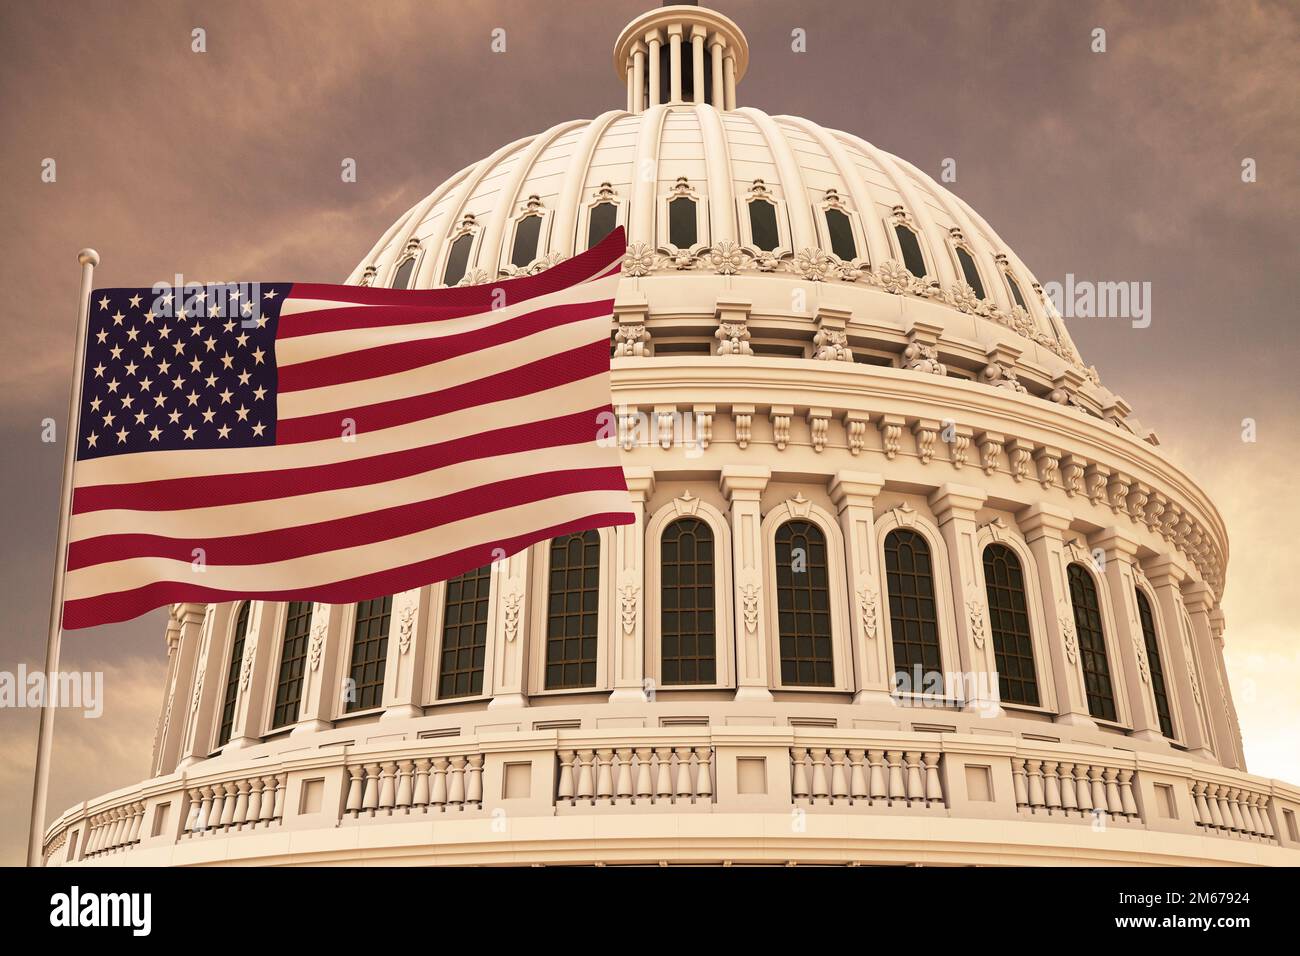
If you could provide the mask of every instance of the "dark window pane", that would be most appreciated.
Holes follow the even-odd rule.
[[[272,725],[273,729],[285,726],[297,721],[303,685],[303,679],[313,607],[312,602],[291,602],[288,606],[282,648],[281,662],[278,675]]]
[[[669,242],[680,249],[688,249],[697,242],[697,223],[696,202],[690,198],[678,197],[669,202]]]
[[[778,608],[778,634],[780,643],[782,682],[787,685],[804,686],[834,686],[830,615],[808,613],[809,608],[829,606],[829,577],[825,536],[819,527],[807,520],[790,520],[777,529],[775,541],[775,563]]]
[[[531,215],[525,217],[517,223],[511,258],[511,263],[515,266],[521,268],[526,267],[537,258],[538,244],[543,217]]]
[[[925,261],[916,234],[909,228],[900,224],[895,226],[896,235],[904,258],[904,266],[917,278],[924,278],[926,274]]]
[[[1097,593],[1092,576],[1079,564],[1071,564],[1067,571],[1075,626],[1078,638],[1089,713],[1095,718],[1113,721],[1117,719]]]
[[[661,639],[662,679],[664,684],[711,684],[716,682],[716,661],[714,584],[714,567],[712,559],[712,532],[707,524],[697,518],[682,518],[668,525],[662,536],[662,580]]]
[[[251,602],[243,602],[237,616],[227,675],[223,704],[222,719],[217,744],[218,748],[224,746],[231,738],[238,694],[241,668],[250,616]]]
[[[957,247],[957,255],[967,284],[971,286],[977,297],[981,299],[985,298],[985,291],[977,267],[971,254],[964,247]]]
[[[473,236],[468,233],[457,238],[452,245],[449,253],[443,281],[444,286],[454,286],[464,278],[468,267],[470,251],[473,243]]]
[[[600,540],[597,530],[552,539],[550,548],[551,586],[547,626],[546,663],[547,689],[589,687],[595,685],[596,645],[599,588]],[[593,600],[585,600],[589,592]]]
[[[1174,735],[1166,682],[1163,671],[1153,613],[1147,597],[1141,589],[1136,589],[1135,594],[1147,656],[1152,689],[1162,734],[1171,739]]]
[[[382,701],[392,600],[391,596],[357,603],[353,638],[350,675],[353,682],[354,699],[347,702],[346,711],[366,710],[380,706]]]
[[[885,565],[896,682],[899,675],[905,675],[914,693],[922,690],[927,672],[941,670],[937,616],[928,543],[919,533],[906,529],[896,529],[887,535],[885,543]],[[915,673],[917,666],[922,671],[919,683]]]
[[[749,203],[751,234],[753,245],[763,251],[773,251],[778,248],[780,242],[776,214],[776,207],[771,203],[764,200],[754,200]]]
[[[447,581],[444,608],[438,692],[440,698],[478,695],[482,693],[491,577],[491,565],[486,565]]]
[[[588,248],[593,247],[615,229],[617,218],[617,206],[613,203],[601,203],[592,207],[589,213]]]
[[[843,211],[831,208],[825,211],[825,216],[834,254],[845,262],[856,259],[856,244],[852,229],[851,220]]]
[[[984,551],[983,560],[992,636],[999,679],[999,692],[1002,701],[1037,706],[1039,701],[1024,583],[1020,562],[1014,552],[1007,545],[991,544]]]
[[[1019,286],[1014,277],[1008,272],[1006,276],[1015,304],[1028,311],[1026,304]]]
[[[416,257],[410,257],[405,260],[399,265],[392,284],[392,288],[397,289],[409,289],[416,264]]]

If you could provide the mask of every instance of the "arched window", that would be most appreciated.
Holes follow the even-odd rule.
[[[1135,595],[1147,656],[1152,689],[1162,734],[1170,739],[1174,733],[1167,688],[1165,681],[1152,609],[1144,592],[1137,587]]]
[[[927,273],[925,261],[916,233],[906,225],[896,223],[895,232],[903,257],[905,266],[911,274],[918,278],[924,278]]]
[[[1078,638],[1089,714],[1095,718],[1112,721],[1117,718],[1097,591],[1092,576],[1080,565],[1071,563],[1067,570],[1075,626]]]
[[[896,682],[901,674],[915,693],[927,682],[927,673],[941,671],[941,660],[932,561],[929,546],[922,535],[909,529],[899,528],[888,533],[885,542],[885,565]],[[917,666],[921,671],[918,681]]]
[[[1008,284],[1015,304],[1027,312],[1028,309],[1019,285],[1012,274],[1009,272],[1004,273]]]
[[[541,216],[535,215],[529,215],[517,221],[511,257],[511,264],[519,268],[526,267],[537,258],[540,233],[543,220]]]
[[[977,267],[973,257],[969,251],[961,246],[956,246],[957,257],[967,284],[974,290],[976,296],[981,299],[986,298],[985,290]]]
[[[251,602],[244,602],[240,607],[236,620],[224,694],[222,715],[217,744],[219,748],[228,743],[231,738],[238,694],[240,673],[250,616]]]
[[[845,262],[852,262],[856,257],[856,244],[850,218],[846,213],[839,209],[827,208],[824,213],[833,253]]]
[[[401,263],[397,270],[392,283],[392,288],[400,290],[404,290],[409,288],[412,280],[417,260],[415,256],[410,256]]]
[[[751,239],[754,246],[760,250],[770,252],[775,250],[781,245],[775,205],[767,200],[757,199],[748,202]]]
[[[1004,544],[990,544],[984,550],[983,561],[992,637],[999,680],[999,695],[1004,702],[1038,706],[1039,700],[1024,582],[1020,561],[1012,549]]]
[[[376,708],[382,704],[392,597],[357,602],[351,655],[350,674],[353,693],[345,709],[350,712]]]
[[[303,686],[303,679],[313,607],[312,602],[292,602],[288,605],[282,645],[282,651],[276,689],[272,725],[272,730],[297,722]]]
[[[616,203],[608,202],[600,202],[590,208],[589,214],[587,248],[594,247],[616,228],[618,208]]]
[[[796,519],[785,522],[777,529],[775,537],[775,560],[778,612],[778,635],[782,684],[790,686],[834,686],[834,676],[828,558],[825,535],[818,526],[808,521]]]
[[[596,680],[600,571],[600,538],[596,530],[556,538],[551,542],[548,599],[545,685],[547,689],[595,687]]]
[[[449,253],[443,280],[445,286],[454,286],[462,280],[467,272],[471,248],[473,244],[473,234],[465,233],[457,238],[452,244]]]
[[[439,667],[438,697],[443,698],[480,695],[483,689],[492,566],[490,564],[467,572],[447,582],[442,629],[441,656]]]
[[[669,242],[679,249],[685,250],[695,245],[697,241],[697,214],[696,201],[690,197],[680,196],[669,201]]]
[[[664,685],[716,683],[716,662],[714,543],[712,531],[706,523],[697,518],[687,517],[674,521],[665,528],[661,537],[661,677]]]

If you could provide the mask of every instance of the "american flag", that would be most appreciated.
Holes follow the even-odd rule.
[[[297,283],[219,284],[162,289],[99,289],[90,298],[62,626],[72,629],[125,620],[172,602],[251,599],[353,602],[448,579],[554,536],[633,521],[617,445],[611,438],[609,323],[625,242],[620,228],[592,249],[539,274],[476,286],[414,291]]]

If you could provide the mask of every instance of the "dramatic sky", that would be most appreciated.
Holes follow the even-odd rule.
[[[955,191],[980,211],[1044,282],[1064,277],[1152,282],[1153,324],[1141,331],[1120,320],[1073,320],[1078,347],[1219,505],[1232,536],[1226,600],[1228,662],[1252,771],[1300,782],[1300,631],[1295,610],[1300,524],[1293,476],[1300,426],[1296,370],[1300,298],[1300,4],[1277,2],[1013,0],[716,0],[747,32],[753,55],[738,101],[854,132],[937,176],[944,158],[957,159]],[[42,420],[65,416],[81,246],[101,251],[100,285],[149,285],[172,278],[340,281],[402,211],[450,174],[507,141],[626,102],[609,54],[618,31],[651,0],[116,2],[7,1],[0,6],[0,287],[5,357],[0,363],[1,526],[0,585],[8,624],[0,633],[0,671],[40,665],[48,612],[62,446],[41,442]],[[50,811],[144,777],[165,673],[162,613],[66,637],[63,669],[104,671],[108,699],[101,719],[59,716]],[[36,728],[32,711],[0,712],[0,862],[22,858]],[[357,160],[357,183],[341,183],[340,162]],[[1094,27],[1107,30],[1107,52],[1089,51]],[[206,29],[207,53],[191,52],[193,28]],[[1242,183],[1241,162],[1255,159],[1259,182]],[[491,31],[506,30],[507,52],[490,52]],[[807,53],[791,52],[793,29],[806,30]],[[1258,441],[1242,442],[1244,418],[1257,421]],[[55,160],[56,182],[42,182],[44,160]]]

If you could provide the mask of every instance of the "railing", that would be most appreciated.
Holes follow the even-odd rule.
[[[1133,795],[1134,771],[1130,769],[1083,762],[1072,762],[1016,757],[1012,761],[1013,782],[1017,807],[1032,814],[1040,813],[1082,816],[1104,813],[1113,818],[1134,819],[1138,817],[1138,809]]]
[[[122,849],[138,843],[145,812],[145,803],[135,801],[108,810],[93,817],[89,821],[88,834],[84,856],[91,857]]]
[[[813,805],[838,803],[919,807],[946,806],[939,771],[941,755],[937,750],[834,749],[797,747],[790,750],[792,777],[792,794],[796,803]]]
[[[267,828],[283,819],[286,777],[282,774],[264,776],[255,776],[193,788],[188,794],[189,811],[184,829],[184,836],[191,837],[209,832],[251,829],[261,826]]]
[[[484,758],[480,752],[462,755],[366,762],[351,764],[347,767],[349,782],[343,816],[350,818],[389,816],[397,813],[461,811],[480,807],[482,803],[482,770]]]
[[[1268,817],[1268,794],[1239,787],[1193,781],[1190,786],[1197,825],[1209,833],[1259,838],[1271,841],[1276,839],[1272,823]]]
[[[563,750],[559,751],[556,796],[557,806],[595,805],[616,802],[631,804],[685,804],[711,802],[714,792],[712,769],[713,751],[711,747],[652,747]]]

